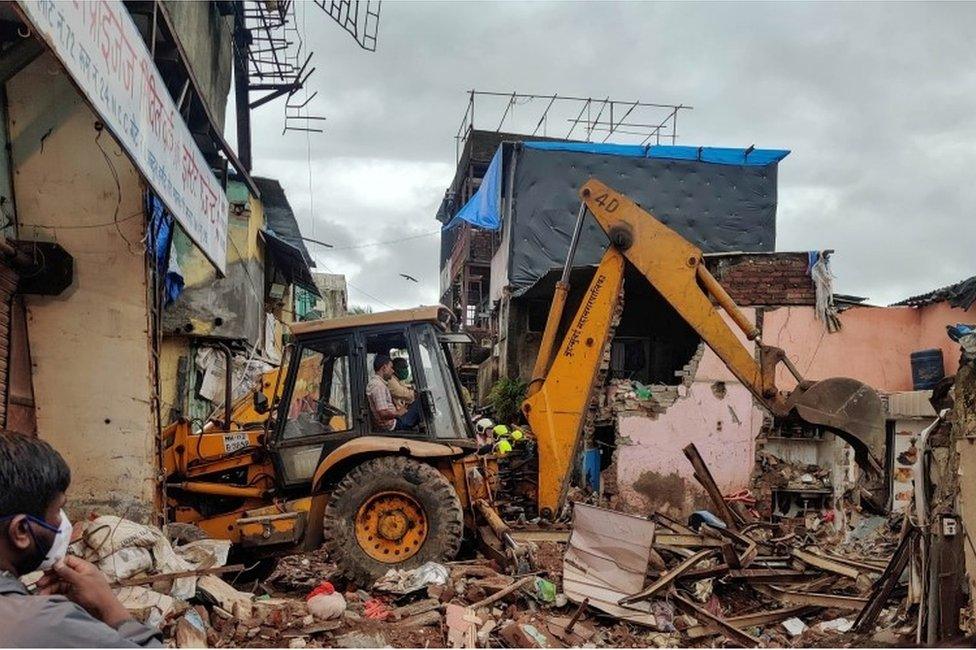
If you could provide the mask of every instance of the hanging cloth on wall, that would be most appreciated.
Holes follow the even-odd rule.
[[[819,251],[808,251],[808,271],[814,284],[816,297],[815,312],[817,319],[823,322],[829,333],[839,331],[842,327],[834,301],[834,297],[832,287],[833,275],[829,267],[829,254]]]

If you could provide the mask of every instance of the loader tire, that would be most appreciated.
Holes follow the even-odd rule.
[[[353,468],[339,483],[332,492],[324,514],[323,528],[324,546],[340,572],[361,586],[367,588],[390,569],[411,569],[430,561],[442,562],[454,559],[459,549],[463,533],[463,513],[459,499],[451,483],[432,466],[407,457],[389,456],[369,460]]]

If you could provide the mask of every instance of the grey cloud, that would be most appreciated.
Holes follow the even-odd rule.
[[[690,103],[696,110],[683,114],[679,132],[686,144],[791,148],[793,153],[780,165],[779,249],[836,248],[837,290],[887,302],[976,274],[971,251],[976,229],[971,213],[976,197],[969,171],[976,167],[976,53],[970,33],[976,13],[974,4],[844,3],[423,3],[385,2],[376,54],[363,52],[311,3],[298,8],[307,11],[308,39],[318,67],[312,83],[319,111],[328,117],[323,136],[312,136],[309,156],[305,134],[281,134],[281,107],[273,103],[255,114],[255,158],[258,169],[280,177],[290,197],[308,196],[307,156],[315,165],[342,158],[396,160],[405,171],[433,163],[454,164],[454,137],[471,88]],[[351,281],[389,302],[428,302],[437,298],[436,237],[425,242],[389,248],[380,259],[398,270],[420,265],[425,284],[402,287],[382,281],[384,274],[361,273]],[[432,217],[446,184],[425,189],[428,199],[397,210],[363,211],[349,237],[373,241],[437,227]],[[317,230],[349,224],[348,216],[317,210]],[[335,197],[315,196],[316,206],[326,206]]]

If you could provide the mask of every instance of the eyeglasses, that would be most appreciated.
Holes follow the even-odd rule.
[[[53,526],[44,520],[29,514],[24,514],[25,518],[47,530],[55,533],[56,534],[60,533],[60,526]],[[11,519],[19,515],[15,514],[8,515],[0,516],[0,522]]]

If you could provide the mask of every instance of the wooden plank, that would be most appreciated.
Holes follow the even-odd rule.
[[[868,601],[867,598],[793,590],[789,590],[769,585],[754,585],[755,589],[778,600],[795,605],[807,605],[841,609],[852,611],[860,611]]]
[[[684,560],[673,569],[664,574],[660,577],[649,587],[635,594],[626,597],[620,600],[618,604],[622,605],[626,605],[645,600],[673,582],[685,572],[691,569],[694,565],[712,555],[715,551],[710,549],[699,552]]]
[[[731,579],[747,581],[752,584],[787,583],[795,583],[814,579],[820,576],[819,572],[800,571],[792,569],[778,569],[748,568],[746,569],[733,569],[728,571],[726,575]]]
[[[727,620],[716,616],[680,594],[676,593],[672,596],[677,606],[698,619],[707,621],[712,625],[716,627],[730,640],[744,647],[756,647],[760,644],[760,640],[731,625]]]
[[[723,576],[729,572],[730,568],[727,564],[723,563],[710,567],[706,567],[698,569],[692,569],[679,576],[679,580],[698,580],[706,578]]]
[[[879,563],[870,561],[858,560],[840,556],[821,549],[821,555],[835,561],[858,569],[866,573],[881,574],[887,566],[886,562]]]
[[[725,522],[728,527],[737,531],[740,523],[725,501],[721,491],[715,482],[708,468],[694,444],[690,443],[682,450],[691,463],[694,469],[694,476],[705,489],[711,500],[716,511],[716,515]]]
[[[651,517],[651,519],[661,526],[679,534],[685,534],[696,535],[695,531],[679,521],[672,518],[662,513],[654,513]]]
[[[670,533],[656,533],[654,539],[655,545],[660,545],[676,547],[709,548],[719,548],[724,544],[723,540],[706,537],[702,535],[692,534]]]
[[[826,571],[851,578],[856,580],[860,574],[859,570],[815,553],[799,549],[793,549],[791,555],[803,563],[820,569]]]
[[[216,575],[233,572],[242,572],[245,568],[244,564],[235,564],[219,567],[214,567],[147,576],[123,580],[111,583],[111,587],[128,586],[137,586],[155,583],[155,582],[187,577],[201,576],[206,575]]]
[[[800,616],[815,612],[820,608],[812,606],[795,606],[769,611],[763,611],[724,619],[734,627],[741,629],[757,626],[763,626],[778,622],[796,616]],[[684,634],[693,639],[722,633],[721,629],[712,625],[696,625],[685,629]]]
[[[514,530],[509,533],[516,542],[545,542],[568,543],[572,530]]]
[[[856,619],[852,629],[856,632],[865,632],[873,626],[896,586],[912,554],[915,539],[918,535],[918,529],[913,527],[904,535],[889,564],[875,586]]]
[[[841,577],[834,574],[827,574],[803,584],[794,586],[795,590],[807,592],[821,592],[832,587]]]
[[[758,555],[759,547],[756,541],[749,537],[733,530],[726,529],[717,531],[725,537],[745,547],[739,556],[739,568],[748,568],[754,561]]]

